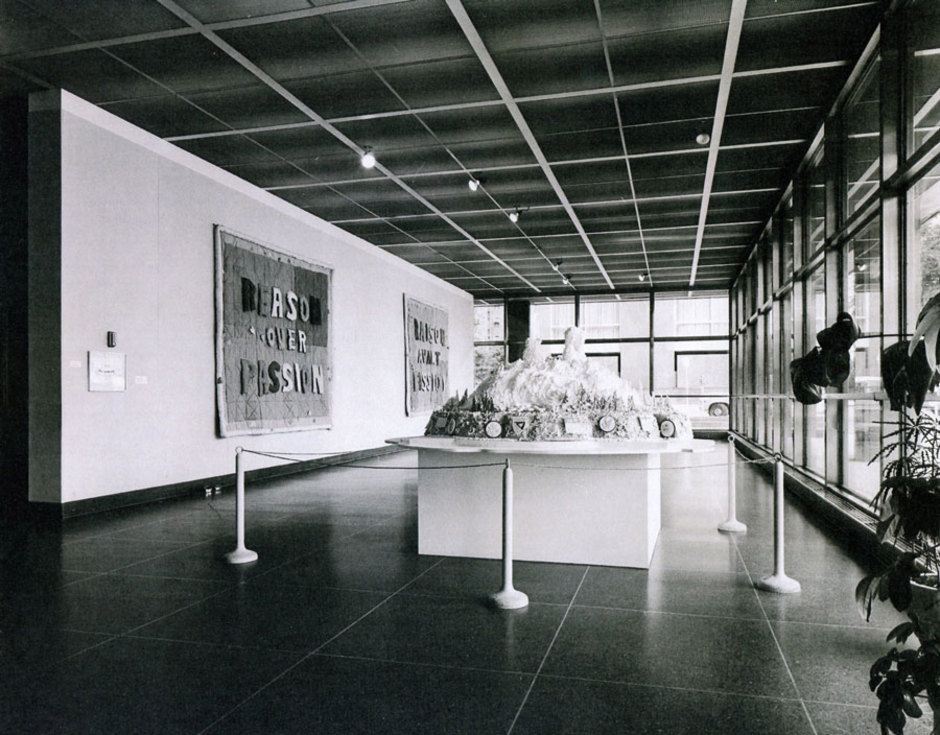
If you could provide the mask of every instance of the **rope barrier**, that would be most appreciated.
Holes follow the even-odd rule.
[[[505,462],[451,465],[427,466],[381,466],[354,464],[355,460],[334,465],[334,467],[375,470],[383,471],[452,470],[462,470],[475,468],[504,467]],[[609,471],[609,468],[546,465],[515,462],[516,466],[549,469],[560,469],[586,471]],[[728,467],[728,462],[663,467],[662,470],[693,470],[720,467]],[[293,462],[299,461],[273,453],[244,449],[243,452]],[[736,464],[741,465],[769,463],[774,461],[774,457],[765,457],[746,460],[737,460]],[[649,468],[639,467],[637,468],[618,468],[619,471],[645,471]],[[620,456],[618,455],[596,455],[600,456]]]
[[[532,464],[517,462],[516,466],[532,467],[536,468],[549,469],[577,470],[586,472],[595,471],[610,471],[611,468],[585,467],[558,466],[550,465]],[[707,468],[722,467],[726,467],[730,464],[727,461],[722,463],[660,467],[660,470],[666,471],[679,470],[695,470]],[[773,457],[748,460],[740,460],[735,464],[753,464],[768,463],[773,461]],[[617,471],[629,472],[630,471],[648,471],[648,467],[622,468],[617,467]]]
[[[484,463],[469,465],[444,465],[429,467],[357,465],[350,462],[341,462],[334,466],[346,468],[393,471],[467,470],[477,468],[503,467],[503,586],[499,592],[491,596],[491,602],[497,607],[509,610],[528,605],[528,596],[512,587],[512,533],[513,479],[509,458],[501,462]],[[279,453],[250,450],[238,447],[236,451],[236,549],[225,556],[230,564],[241,564],[256,561],[259,555],[245,546],[245,474],[243,454],[252,454],[288,462],[300,462],[296,457],[320,456],[336,456],[340,453]],[[736,460],[733,437],[729,437],[729,461],[725,463],[690,465],[664,468],[668,470],[701,469],[712,467],[727,467],[729,471],[730,520],[734,518],[734,469],[736,464],[759,464],[773,461],[777,462],[779,491],[777,502],[780,518],[777,536],[778,547],[776,575],[761,582],[762,589],[771,589],[774,581],[795,584],[798,591],[800,585],[784,575],[782,556],[782,461],[780,455],[746,460]],[[551,470],[565,469],[582,472],[599,471],[609,472],[611,468],[585,467],[571,467],[518,463],[520,466]],[[650,471],[648,467],[617,468],[621,471]],[[720,526],[719,530],[741,530],[737,528],[725,529]]]

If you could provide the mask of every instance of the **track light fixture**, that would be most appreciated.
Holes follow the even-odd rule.
[[[561,274],[562,281],[563,285],[567,286],[571,286],[571,284],[570,280],[568,276],[564,274]]]
[[[556,272],[560,272],[560,270],[562,263],[562,259],[559,259],[559,260],[552,262],[551,266]]]
[[[702,145],[707,145],[710,141],[710,135],[706,133],[701,133],[696,136],[695,140],[697,144]]]
[[[511,222],[516,223],[518,220],[521,212],[517,209],[510,212],[508,216]]]
[[[376,159],[374,153],[370,147],[366,147],[361,158],[361,165],[365,168],[369,169],[373,168],[376,164]]]
[[[638,280],[642,283],[645,279],[645,275],[642,273],[641,272],[638,276]]]
[[[480,180],[474,178],[470,178],[468,182],[468,187],[470,191],[475,192],[478,190],[481,183]]]

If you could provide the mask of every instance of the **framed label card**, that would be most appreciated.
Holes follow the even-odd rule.
[[[331,421],[332,346],[330,336],[331,284],[332,270],[275,251],[218,226],[215,235],[216,258],[215,289],[216,304],[216,389],[219,434],[223,436],[330,427]]]
[[[88,356],[89,378],[89,391],[96,392],[118,392],[126,390],[126,355],[123,353],[99,351],[89,351]]]
[[[444,310],[427,304],[404,294],[405,360],[405,377],[406,415],[428,412],[442,405],[447,400],[449,351],[448,332],[448,313]]]

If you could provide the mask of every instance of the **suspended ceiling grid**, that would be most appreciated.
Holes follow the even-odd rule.
[[[0,5],[0,96],[63,88],[484,299],[672,289],[728,288],[878,23],[878,3],[823,0],[341,0],[8,0]],[[358,159],[367,148],[375,152],[377,167],[365,170]]]

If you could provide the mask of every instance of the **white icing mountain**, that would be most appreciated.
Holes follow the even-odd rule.
[[[625,407],[641,403],[640,397],[632,391],[610,370],[589,361],[584,351],[584,335],[578,327],[571,327],[566,331],[564,352],[560,357],[545,356],[539,339],[528,338],[522,359],[500,369],[482,383],[474,393],[478,396],[487,396],[496,410],[509,410],[521,408],[556,408],[566,403],[573,404],[586,397],[595,400],[620,399]]]

